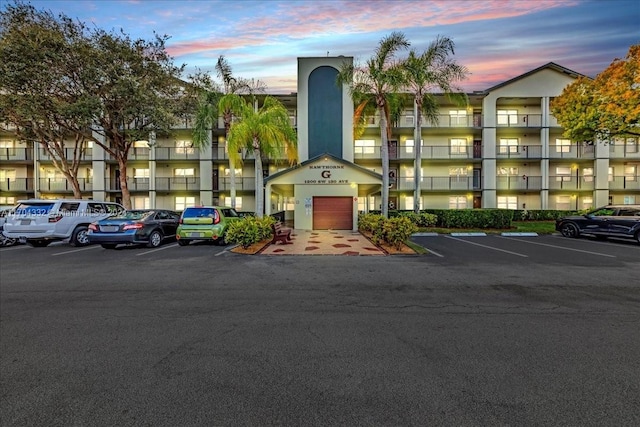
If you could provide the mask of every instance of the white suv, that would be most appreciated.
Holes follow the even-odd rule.
[[[31,200],[21,200],[14,209],[6,218],[3,232],[7,238],[13,238],[36,247],[43,247],[54,241],[68,240],[72,246],[83,246],[88,245],[87,228],[90,223],[106,218],[124,210],[124,207],[116,203],[89,200],[60,199],[56,200],[29,199]]]

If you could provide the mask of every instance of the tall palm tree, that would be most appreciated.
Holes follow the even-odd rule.
[[[356,105],[354,123],[359,123],[358,117],[365,111],[368,104],[373,104],[379,113],[380,119],[382,174],[383,180],[381,194],[381,212],[384,217],[388,217],[389,187],[389,160],[388,141],[390,133],[390,111],[389,98],[402,86],[404,77],[400,63],[396,61],[395,55],[398,50],[408,48],[410,44],[402,32],[394,32],[383,38],[376,49],[374,56],[369,59],[364,67],[358,67],[351,64],[344,64],[338,73],[338,83],[346,84]]]
[[[467,98],[455,84],[455,82],[465,79],[468,74],[467,68],[458,64],[448,56],[454,54],[454,43],[450,38],[438,36],[421,55],[412,50],[403,64],[406,79],[405,84],[408,90],[412,93],[416,115],[414,134],[414,212],[419,214],[421,190],[420,186],[421,180],[421,131],[423,115],[431,124],[438,124],[438,105],[432,90],[437,88],[459,104],[466,103]]]
[[[280,158],[285,155],[290,164],[294,164],[297,160],[297,135],[290,123],[288,111],[281,102],[270,96],[266,96],[263,105],[256,110],[252,102],[242,99],[240,113],[241,120],[232,123],[228,136],[228,149],[230,162],[234,164],[240,159],[239,151],[244,148],[253,152],[255,161],[255,190],[256,216],[262,217],[264,213],[264,200],[262,158]]]

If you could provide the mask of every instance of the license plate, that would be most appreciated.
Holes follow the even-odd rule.
[[[101,229],[101,231],[106,232],[114,232],[118,231],[119,227],[117,226],[102,226]]]
[[[25,244],[27,240],[26,237],[27,236],[20,236],[18,240],[20,244]]]
[[[30,225],[31,221],[30,219],[22,219],[21,221],[21,225]]]
[[[198,237],[202,237],[202,233],[198,232],[192,232],[189,237],[195,238]]]

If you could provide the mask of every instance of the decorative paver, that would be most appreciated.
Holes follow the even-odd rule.
[[[387,254],[379,248],[375,247],[368,239],[358,232],[354,232],[350,230],[303,230],[297,229],[292,232],[292,236],[297,236],[288,245],[278,245],[270,244],[259,253],[262,255],[338,255],[355,256],[362,255],[370,256],[375,255],[384,256]]]

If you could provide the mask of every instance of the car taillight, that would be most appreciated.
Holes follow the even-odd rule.
[[[180,224],[183,224],[183,219],[181,216],[178,223]]]
[[[123,228],[123,230],[138,229],[144,228],[142,223],[133,223],[131,224],[126,224]]]
[[[97,224],[93,223],[91,223],[88,227],[88,229],[94,231],[98,231],[98,227]]]
[[[216,215],[214,219],[214,224],[218,224],[220,221],[220,215]]]
[[[49,223],[53,223],[57,222],[63,218],[63,215],[59,214],[54,216],[49,216],[48,221]]]

